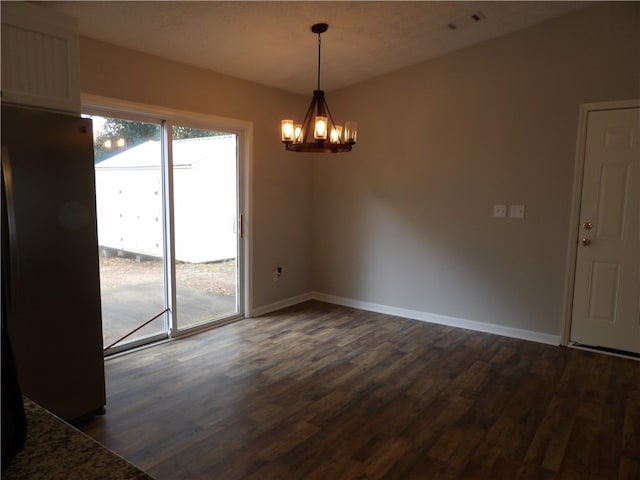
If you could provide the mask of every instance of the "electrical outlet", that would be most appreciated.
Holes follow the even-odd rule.
[[[525,218],[525,205],[511,205],[509,209],[510,218],[523,219]]]
[[[277,283],[282,275],[282,267],[278,266],[273,269],[273,281]]]
[[[502,204],[500,205],[494,205],[493,208],[493,217],[498,217],[503,218],[507,216],[507,206],[506,204]]]

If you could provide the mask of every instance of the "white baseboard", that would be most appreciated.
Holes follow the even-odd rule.
[[[437,324],[487,333],[552,345],[561,345],[561,336],[487,323],[402,308],[351,299],[318,292],[310,292],[263,306],[254,308],[251,316],[256,317],[309,300],[315,300],[390,315]]]
[[[313,294],[310,292],[303,294],[276,302],[266,305],[254,308],[252,310],[250,313],[250,317],[257,317],[285,308],[313,299]]]
[[[360,301],[317,292],[312,292],[311,297],[316,300],[375,312],[423,321],[431,323],[461,328],[504,336],[514,338],[552,345],[560,345],[561,341],[560,335],[553,335],[532,331],[463,319],[459,318],[419,311]]]

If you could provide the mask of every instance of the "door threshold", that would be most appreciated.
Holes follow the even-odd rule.
[[[133,353],[177,340],[183,339],[192,336],[217,328],[246,319],[247,318],[240,314],[235,316],[222,319],[193,327],[179,334],[154,340],[129,348],[114,352],[104,357],[106,360]]]
[[[113,353],[104,356],[105,361],[136,352],[159,345],[170,342],[171,338],[165,336],[165,337],[147,342],[141,344],[127,348],[126,347]]]
[[[619,357],[627,358],[640,361],[640,354],[638,353],[625,351],[606,347],[598,346],[587,345],[574,342],[570,342],[569,347],[578,349],[603,353]]]

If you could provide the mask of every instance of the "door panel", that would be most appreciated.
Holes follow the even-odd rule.
[[[640,353],[639,305],[640,301],[640,137],[640,108],[614,110],[592,111],[588,116],[583,185],[581,205],[571,335],[571,340],[578,343]]]
[[[98,230],[98,239],[101,256],[100,261],[101,292],[103,319],[103,341],[105,348],[165,310],[165,278],[163,270],[163,245],[162,152],[160,142],[161,124],[157,123],[93,116],[96,136],[94,143]],[[107,353],[113,353],[148,341],[167,336],[167,320],[163,314],[133,333]]]
[[[233,316],[239,312],[237,291],[238,267],[238,230],[235,225],[238,217],[237,164],[237,135],[182,126],[172,126],[173,179],[174,193],[173,198],[176,268],[176,301],[175,310],[178,332],[203,324]]]
[[[626,215],[629,200],[631,195],[629,191],[631,172],[631,168],[626,165],[605,165],[602,169],[600,177],[599,199],[597,203],[598,211],[595,226],[595,232],[598,239],[603,239],[608,238],[612,239],[623,240]]]
[[[611,322],[615,322],[617,301],[619,294],[620,264],[616,264],[600,262],[594,262],[593,267],[589,292],[589,318],[593,320],[599,320]]]

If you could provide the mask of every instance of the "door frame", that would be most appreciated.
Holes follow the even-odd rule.
[[[253,275],[251,238],[252,234],[253,204],[252,199],[253,135],[253,122],[226,117],[161,107],[91,94],[81,93],[81,109],[93,110],[106,114],[121,115],[125,113],[139,119],[149,118],[158,119],[167,119],[173,124],[182,122],[192,124],[199,128],[214,128],[218,126],[223,129],[232,129],[238,136],[238,211],[241,216],[238,227],[242,233],[239,237],[238,255],[242,260],[239,266],[243,280],[237,287],[238,302],[240,309],[236,318],[250,318],[252,310],[252,287]],[[177,338],[190,335],[199,331],[223,325],[228,322],[221,321],[189,329],[180,333],[174,331],[170,333],[169,338]],[[173,242],[173,238],[168,238],[168,242]],[[176,295],[171,290],[169,295]],[[170,141],[167,148],[171,148]]]
[[[563,312],[563,325],[561,339],[561,344],[566,346],[570,344],[570,337],[573,307],[576,266],[577,261],[579,224],[583,185],[584,166],[585,160],[588,120],[589,112],[635,108],[640,108],[640,99],[628,99],[630,100],[612,101],[580,104],[579,108],[575,158],[574,165],[573,185],[568,234],[568,252],[566,265],[564,307]]]

